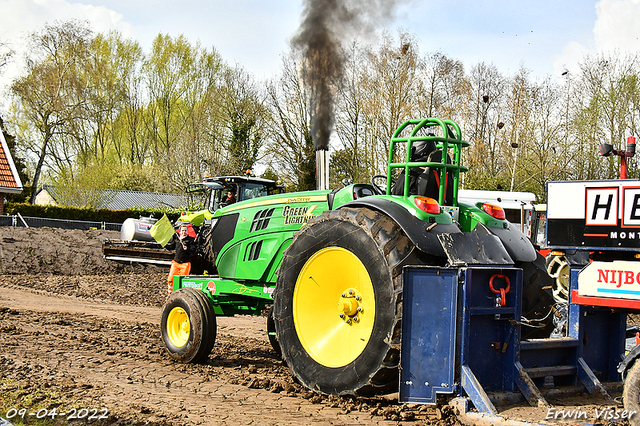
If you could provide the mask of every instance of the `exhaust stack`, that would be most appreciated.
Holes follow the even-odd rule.
[[[324,190],[329,189],[329,159],[328,150],[324,149],[317,149],[316,152],[316,185],[318,190]]]

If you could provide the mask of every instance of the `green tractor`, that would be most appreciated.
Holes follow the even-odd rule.
[[[470,144],[462,140],[460,127],[452,121],[430,118],[407,121],[398,128],[391,139],[387,175],[373,177],[371,184],[350,184],[341,189],[280,194],[242,201],[216,210],[206,227],[209,243],[208,252],[217,269],[217,275],[175,277],[174,288],[163,309],[161,329],[166,348],[173,359],[183,362],[200,362],[207,358],[214,344],[217,315],[256,314],[270,307],[267,322],[270,341],[300,383],[312,390],[331,395],[363,395],[397,391],[401,335],[403,284],[403,267],[410,265],[443,266],[478,265],[520,267],[524,270],[523,320],[532,322],[531,335],[548,335],[549,321],[535,320],[545,316],[553,303],[552,297],[541,288],[547,285],[544,265],[529,240],[506,220],[502,208],[489,204],[466,205],[458,203],[458,187],[461,173],[468,169],[461,165],[461,150]],[[496,303],[505,296],[505,289],[496,289]]]

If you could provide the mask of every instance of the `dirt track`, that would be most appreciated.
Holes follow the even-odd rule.
[[[397,403],[394,395],[369,399],[329,398],[311,393],[293,382],[288,369],[273,352],[268,342],[264,317],[218,318],[218,336],[211,356],[204,365],[182,365],[171,362],[164,352],[158,325],[164,294],[165,272],[155,268],[125,267],[105,263],[100,254],[100,239],[118,235],[102,231],[72,231],[0,228],[1,283],[0,304],[0,400],[7,404],[0,406],[0,417],[5,417],[11,408],[26,408],[33,413],[43,408],[69,413],[71,408],[94,410],[97,415],[109,412],[98,424],[202,425],[298,425],[315,424],[338,425],[410,424],[451,425],[459,423],[449,407],[406,406]],[[510,410],[513,416],[531,421],[542,421],[546,412],[541,409],[517,408]],[[57,423],[68,424],[66,416],[57,416]],[[34,420],[27,417],[26,425]]]

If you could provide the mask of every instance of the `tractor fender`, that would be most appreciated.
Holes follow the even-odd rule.
[[[415,246],[420,250],[425,253],[433,256],[446,258],[447,256],[438,238],[439,234],[461,233],[460,229],[454,224],[439,224],[430,230],[426,229],[434,224],[417,219],[402,206],[387,199],[367,197],[352,201],[337,208],[339,209],[345,207],[367,207],[385,214],[397,223]]]
[[[367,207],[385,214],[397,223],[415,246],[421,251],[429,255],[445,258],[452,264],[513,264],[513,261],[499,237],[486,230],[487,228],[479,224],[473,232],[463,233],[456,224],[438,224],[434,228],[432,223],[421,220],[417,218],[400,205],[388,199],[367,197],[347,203],[339,207]]]
[[[517,262],[534,262],[537,257],[537,253],[531,241],[518,229],[514,226],[509,226],[507,229],[487,226],[485,228],[491,233],[499,238],[511,258]]]
[[[624,380],[626,371],[632,367],[636,361],[640,356],[640,345],[636,345],[636,346],[632,348],[630,352],[626,355],[622,362],[618,365],[617,372],[621,374]]]

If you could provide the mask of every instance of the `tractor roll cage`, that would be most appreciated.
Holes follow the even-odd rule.
[[[405,122],[394,132],[390,142],[386,194],[391,195],[393,169],[400,168],[404,169],[404,197],[409,197],[410,168],[416,167],[433,168],[438,170],[439,175],[439,192],[438,203],[444,206],[446,174],[451,169],[453,176],[453,206],[458,206],[458,184],[460,172],[466,172],[468,168],[460,165],[461,159],[461,149],[470,145],[467,141],[462,140],[460,127],[454,122],[450,120],[443,120],[436,118],[428,118],[426,119],[412,119]],[[434,141],[437,150],[442,150],[441,162],[411,162],[411,155],[413,144],[418,141]],[[406,162],[394,162],[396,143],[406,143]],[[443,136],[427,135],[417,135],[420,130],[438,126],[442,129]],[[400,136],[409,126],[413,126],[409,136],[405,137]],[[453,150],[453,155],[449,156],[449,149]],[[451,164],[447,163],[447,157],[451,158]]]

